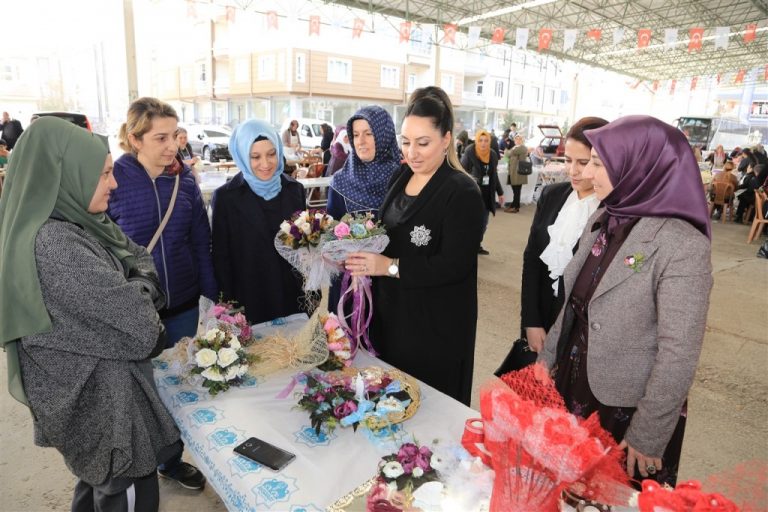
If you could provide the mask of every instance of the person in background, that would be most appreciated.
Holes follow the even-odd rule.
[[[347,130],[345,125],[339,125],[336,129],[333,141],[330,150],[331,157],[325,175],[329,177],[336,173],[340,169],[344,166],[349,154],[352,150],[348,135]]]
[[[305,191],[303,185],[284,173],[283,147],[277,132],[266,123],[259,120],[248,120],[237,127],[231,136],[229,146],[233,158],[241,172],[214,193],[212,201],[213,247],[213,261],[216,277],[225,300],[233,300],[245,308],[244,313],[252,325],[301,312],[304,302],[301,278],[286,260],[276,252],[274,240],[281,223],[296,212],[305,209]]]
[[[460,160],[462,158],[465,150],[470,144],[472,142],[469,138],[468,132],[465,130],[461,130],[463,131],[459,132],[456,138],[456,146],[457,156]]]
[[[501,156],[504,153],[500,153],[499,146],[499,142],[498,138],[495,134],[493,129],[491,129],[490,132],[490,136],[491,140],[490,145],[492,151]],[[477,138],[477,132],[474,137]]]
[[[333,128],[327,123],[323,123],[321,126],[322,136],[320,147],[322,151],[323,163],[326,167],[326,169],[331,157],[330,148],[333,140],[334,132]]]
[[[299,124],[297,120],[292,120],[282,135],[282,142],[285,148],[290,148],[294,152],[298,152],[301,148],[301,143],[300,136],[298,130]]]
[[[733,172],[735,168],[735,166],[729,157],[725,163],[721,172],[715,174],[708,188],[710,201],[715,199],[715,192],[714,187],[716,183],[724,183],[732,185],[733,189],[732,194],[737,189],[739,180]],[[713,209],[713,218],[719,219],[721,214],[722,214],[720,205],[716,205]],[[729,201],[731,197],[726,197],[725,200]]]
[[[708,155],[705,161],[712,163],[712,168],[721,169],[726,160],[727,156],[724,150],[722,145],[718,145],[715,150]]]
[[[509,138],[513,140],[514,142],[514,138],[518,135],[517,127],[517,124],[513,122],[510,126],[509,129]]]
[[[156,512],[160,506],[156,465],[181,452],[178,428],[156,392],[150,359],[164,348],[163,330],[154,302],[163,303],[152,260],[144,248],[133,243],[105,214],[110,193],[116,189],[107,140],[56,117],[44,117],[35,122],[16,146],[0,208],[0,301],[1,307],[0,340],[8,356],[9,392],[31,408],[35,445],[56,448],[77,480],[71,505],[72,512],[127,511],[131,502],[137,510]],[[40,493],[51,487],[41,480]]]
[[[4,139],[0,139],[0,166],[5,166],[8,162],[8,158],[10,154],[9,150],[7,148],[7,144]]]
[[[186,129],[182,127],[178,127],[176,135],[176,142],[178,146],[178,150],[177,155],[179,160],[185,165],[192,168],[200,161],[200,157],[195,155],[194,154],[191,146],[188,141],[188,133]]]
[[[520,175],[518,172],[518,162],[528,158],[528,149],[523,143],[522,136],[518,135],[514,137],[514,147],[505,149],[505,155],[508,159],[508,183],[511,187],[513,192],[513,198],[510,206],[503,210],[508,213],[518,213],[520,208],[520,199],[522,186],[528,183],[528,179],[527,175]]]
[[[475,135],[475,143],[469,146],[461,159],[461,164],[468,174],[474,178],[480,188],[482,198],[484,203],[483,236],[487,228],[490,214],[495,215],[497,202],[496,197],[498,193],[498,204],[504,205],[503,189],[498,178],[497,168],[499,157],[497,152],[492,151],[489,132],[480,129]],[[481,243],[477,254],[488,255],[489,251],[483,248]]]
[[[746,210],[751,206],[755,206],[755,191],[765,182],[768,177],[768,164],[759,164],[754,166],[749,167],[740,187],[744,189],[739,196],[738,206],[736,212],[735,223],[751,222],[754,212],[747,218],[745,218]]]
[[[598,207],[599,200],[595,194],[592,181],[583,176],[584,169],[590,160],[592,146],[583,132],[606,125],[608,121],[598,117],[585,117],[576,122],[565,135],[565,168],[570,181],[545,186],[537,203],[536,210],[523,256],[521,296],[521,320],[522,338],[526,339],[531,350],[535,352],[541,351],[547,333],[551,328],[564,302],[563,273],[578,247],[578,241],[589,218]]]
[[[2,119],[0,122],[0,137],[6,141],[7,149],[12,151],[18,139],[24,131],[20,121],[11,118],[9,112],[2,112]]]
[[[461,167],[455,152],[451,130],[454,125],[452,107],[448,95],[440,88],[432,86],[413,91],[407,106],[401,132],[406,165],[395,175],[379,214],[386,227],[390,242],[382,255],[363,252],[351,254],[344,265],[355,275],[374,276],[374,315],[371,331],[371,338],[382,359],[465,404],[470,404],[477,318],[477,251],[482,234],[483,204],[477,184]]]
[[[548,367],[569,411],[584,419],[596,412],[602,426],[627,451],[626,472],[634,479],[650,478],[675,486],[685,427],[687,396],[694,378],[703,340],[712,282],[710,227],[698,166],[683,133],[665,122],[649,116],[628,116],[584,133],[593,147],[582,177],[591,180],[602,206],[588,220],[576,253],[564,271],[564,306],[546,338],[538,359]]]
[[[499,139],[499,152],[500,156],[503,156],[509,139],[510,129],[506,129],[503,133],[501,137]]]

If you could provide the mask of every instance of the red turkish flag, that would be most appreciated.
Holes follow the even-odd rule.
[[[651,33],[652,33],[651,29],[640,29],[637,33],[637,48],[645,48],[649,46],[651,38]]]
[[[746,43],[749,43],[755,40],[756,34],[757,24],[746,24],[746,30],[743,37],[743,41]]]
[[[399,37],[399,41],[400,43],[404,42],[408,42],[410,39],[411,26],[411,22],[407,21],[400,24]]]
[[[768,81],[768,64],[766,64],[764,70],[764,80],[767,81]]]
[[[674,95],[676,86],[677,80],[672,80],[670,84],[670,95]]]
[[[444,30],[444,39],[446,43],[455,44],[455,37],[457,29],[457,24],[445,24],[443,28]]]
[[[702,41],[704,30],[703,28],[697,28],[699,27],[689,29],[689,40],[688,51],[691,52],[694,50],[700,51],[702,48]]]
[[[553,30],[549,28],[543,28],[539,30],[538,41],[538,50],[540,51],[543,49],[549,49],[552,39],[553,34]]]
[[[690,89],[691,91],[695,90],[697,85],[698,77],[693,77],[691,80],[691,84]]]
[[[360,38],[365,26],[365,21],[359,18],[355,18],[353,23],[352,34],[352,38]]]
[[[602,30],[600,29],[590,29],[587,33],[587,38],[592,39],[597,42],[601,41]]]
[[[658,80],[654,80],[652,88],[655,93],[658,90],[659,86],[659,82]]]
[[[745,77],[746,71],[745,69],[740,69],[737,73],[735,78],[734,83],[738,84],[739,83],[743,83]]]
[[[276,11],[269,11],[266,13],[267,23],[267,28],[269,29],[273,29],[277,30],[278,28],[278,17]]]
[[[718,85],[720,84],[721,80],[721,74],[718,73],[716,76],[716,81]]]
[[[495,27],[497,28],[494,28],[492,36],[491,41],[493,44],[500,44],[504,41],[505,29],[500,27]]]
[[[320,15],[313,15],[309,17],[309,36],[315,35],[319,36],[320,32]]]

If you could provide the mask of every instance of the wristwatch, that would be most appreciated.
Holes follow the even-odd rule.
[[[398,258],[393,258],[395,259],[392,259],[387,271],[389,277],[397,277],[399,272],[399,264],[398,266],[399,261]]]

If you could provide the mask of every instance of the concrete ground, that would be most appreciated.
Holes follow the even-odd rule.
[[[702,479],[731,472],[735,466],[746,461],[754,469],[754,461],[768,463],[768,314],[768,260],[755,258],[759,243],[746,244],[748,227],[718,223],[713,226],[712,260],[715,277],[703,351],[695,382],[690,394],[688,421],[680,473],[680,479]],[[499,213],[491,222],[483,245],[492,253],[479,259],[479,312],[473,404],[477,408],[477,391],[503,358],[519,330],[520,284],[522,257],[535,206],[524,206],[519,214]],[[74,480],[56,450],[38,448],[32,444],[32,429],[29,412],[10,398],[2,384],[0,392],[0,511],[68,511]],[[161,481],[161,512],[180,512],[188,510],[219,511],[226,510],[210,487],[202,493],[187,491],[172,483]],[[0,381],[7,381],[4,356],[0,365]]]

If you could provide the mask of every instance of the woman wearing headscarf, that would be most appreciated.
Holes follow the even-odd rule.
[[[539,359],[549,367],[570,411],[584,418],[597,411],[602,426],[627,450],[626,472],[637,479],[649,477],[675,485],[686,418],[687,395],[691,386],[701,350],[712,282],[710,226],[697,163],[683,133],[666,123],[648,116],[629,116],[584,133],[593,147],[583,177],[591,180],[602,205],[588,220],[577,251],[563,274],[566,303],[546,339]]]
[[[348,156],[352,149],[350,144],[347,130],[345,125],[339,125],[336,129],[333,141],[330,149],[331,157],[325,175],[329,177],[332,176],[340,169],[344,166]]]
[[[487,228],[490,213],[495,215],[497,201],[495,196],[498,195],[498,203],[504,205],[503,189],[498,179],[497,168],[499,157],[498,151],[491,151],[491,136],[486,130],[479,130],[475,135],[475,142],[467,148],[461,160],[461,165],[475,180],[480,188],[485,208],[484,209],[483,236]],[[490,253],[480,245],[477,252],[485,256]]]
[[[333,140],[334,132],[333,128],[327,123],[323,123],[321,126],[322,137],[320,147],[322,151],[323,160],[323,164],[327,166],[329,164],[331,156],[330,149]]]
[[[57,448],[77,480],[71,509],[76,512],[128,510],[129,494],[134,494],[136,510],[158,511],[157,464],[180,452],[179,432],[155,390],[150,359],[165,347],[155,303],[163,300],[151,258],[144,248],[133,243],[105,213],[110,192],[116,188],[106,139],[54,117],[43,117],[30,126],[16,145],[0,206],[0,340],[8,353],[9,390],[13,396],[29,405],[33,414],[35,445]]]
[[[251,324],[258,323],[300,312],[304,304],[301,278],[277,252],[274,246],[274,240],[281,222],[297,211],[305,209],[305,191],[302,185],[284,173],[283,145],[276,131],[265,122],[258,120],[250,120],[239,125],[231,135],[229,147],[234,160],[241,172],[230,181],[215,191],[212,199],[213,213],[213,261],[214,269],[224,300],[234,300],[245,308],[245,314]]]
[[[379,106],[369,106],[359,109],[347,122],[347,130],[352,148],[343,168],[334,175],[330,187],[327,207],[328,213],[339,220],[345,213],[366,212],[377,212],[381,205],[387,192],[389,180],[400,167],[402,155],[398,146],[393,122],[388,112]]]
[[[562,276],[577,247],[579,239],[589,218],[597,208],[599,203],[591,180],[584,178],[583,171],[590,160],[592,146],[583,132],[609,124],[606,120],[596,117],[585,117],[576,122],[565,136],[565,167],[570,181],[548,185],[543,189],[536,208],[523,258],[521,297],[521,329],[525,329],[523,337],[534,352],[540,352],[547,333],[556,319],[564,301],[563,282]]]

